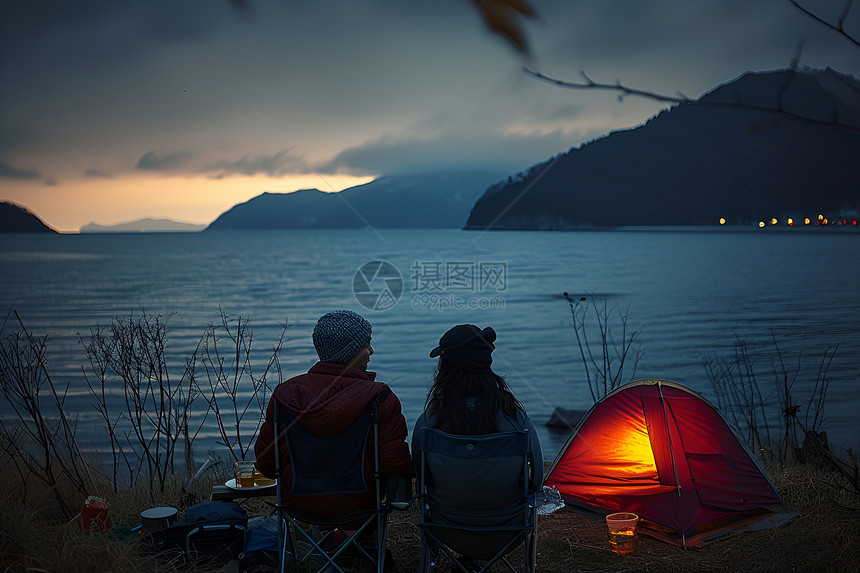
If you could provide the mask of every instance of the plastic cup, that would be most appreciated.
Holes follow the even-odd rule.
[[[250,488],[255,486],[255,472],[256,470],[254,461],[239,461],[234,463],[234,474],[236,481],[236,487]]]
[[[637,537],[636,530],[639,518],[636,514],[624,512],[610,514],[606,516],[610,544],[613,552],[619,554],[627,554],[631,553],[635,550]]]
[[[110,515],[110,506],[106,500],[93,496],[91,496],[86,499],[81,508],[80,517],[81,527],[86,530],[107,531],[112,525],[112,521]]]

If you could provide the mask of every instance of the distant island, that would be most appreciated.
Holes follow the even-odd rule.
[[[477,201],[466,223],[466,229],[515,229],[562,230],[648,226],[719,225],[757,225],[786,224],[790,217],[800,223],[811,217],[856,219],[860,200],[860,172],[860,83],[854,78],[828,69],[802,72],[788,70],[747,74],[702,96],[697,102],[679,105],[652,118],[643,126],[613,133],[559,155],[489,188]]]
[[[204,229],[206,225],[181,222],[166,218],[143,218],[138,220],[112,225],[100,225],[92,222],[79,228],[81,233],[128,233],[151,232],[197,232]]]
[[[246,202],[233,207],[210,224],[207,230],[247,229],[316,229],[373,227],[378,228],[462,228],[475,201],[489,186],[505,177],[505,173],[488,171],[464,171],[383,176],[369,183],[346,189],[337,193],[326,193],[312,188],[289,193],[264,193]]]
[[[23,233],[56,233],[56,231],[44,223],[41,219],[24,207],[8,201],[0,201],[0,232]]]

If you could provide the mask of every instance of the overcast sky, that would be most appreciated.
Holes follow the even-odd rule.
[[[26,205],[56,229],[74,231],[90,221],[111,224],[153,215],[206,224],[230,207],[265,191],[283,192],[312,187],[332,192],[385,174],[459,168],[496,168],[509,174],[608,132],[641,124],[663,106],[655,101],[619,97],[609,92],[564,90],[538,81],[521,71],[524,64],[560,79],[578,80],[581,69],[598,81],[621,81],[636,88],[696,97],[748,71],[786,68],[803,40],[802,65],[833,68],[860,78],[860,48],[809,18],[785,0],[532,0],[539,17],[523,22],[531,50],[527,57],[487,30],[471,0],[150,0],[133,2],[110,0],[2,0],[0,63],[0,198]],[[843,0],[805,0],[826,18],[837,20]],[[845,24],[849,30],[860,30],[860,6]]]

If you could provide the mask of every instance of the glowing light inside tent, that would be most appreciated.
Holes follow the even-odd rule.
[[[788,218],[787,223],[789,226],[793,226],[794,224],[794,219],[792,218]]]
[[[725,225],[726,223],[726,219],[721,217],[719,220],[719,224],[721,225]]]
[[[804,223],[805,225],[809,225],[811,222],[811,221],[808,217],[804,219]]]
[[[778,221],[776,218],[772,218],[771,220],[771,224],[774,225],[775,225],[779,222]]]
[[[765,226],[765,222],[760,220],[759,225],[760,228],[764,228]]]
[[[586,464],[576,469],[586,472],[580,477],[590,483],[590,495],[601,495],[617,493],[618,487],[622,484],[625,488],[644,487],[660,487],[653,450],[644,418],[632,414],[608,418],[601,426],[598,432],[584,436],[588,451],[601,451],[601,456],[595,467]],[[593,473],[598,465],[602,475],[598,476]]]
[[[626,461],[630,468],[635,468],[639,474],[649,474],[656,471],[656,465],[650,439],[646,429],[644,427],[634,427],[631,423],[623,435],[619,438],[617,447],[615,451],[617,459]]]
[[[818,220],[820,221],[824,220],[824,216],[821,214],[818,215]]]

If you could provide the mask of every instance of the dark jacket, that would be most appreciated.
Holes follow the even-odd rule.
[[[266,476],[275,477],[275,465],[273,439],[273,401],[277,400],[289,408],[306,429],[316,434],[331,434],[345,429],[361,414],[369,402],[379,396],[382,401],[378,404],[380,469],[383,474],[409,478],[413,476],[413,467],[406,440],[407,428],[399,400],[386,384],[375,381],[375,374],[338,364],[318,362],[307,373],[295,377],[277,386],[271,400],[255,446],[257,468]],[[291,508],[326,516],[342,514],[361,508],[372,508],[375,503],[374,489],[365,494],[344,494],[304,497],[291,496],[292,471],[286,445],[281,442],[281,453],[283,482],[281,486],[282,502]],[[372,448],[368,447],[367,480],[371,484],[373,472]]]

